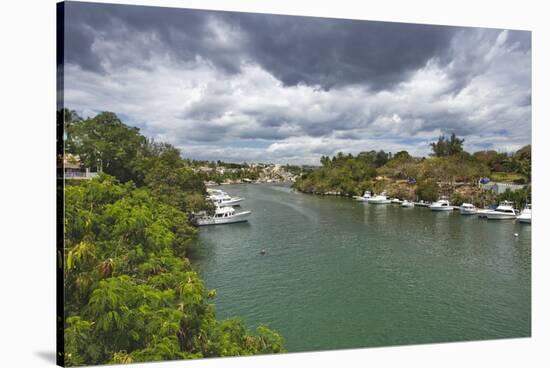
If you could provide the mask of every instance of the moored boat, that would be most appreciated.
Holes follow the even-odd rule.
[[[502,201],[499,205],[495,210],[487,212],[486,215],[487,219],[494,220],[503,220],[516,219],[517,214],[515,209],[513,207],[513,203],[508,201]]]
[[[437,201],[430,205],[429,208],[433,211],[452,211],[453,209],[449,202],[446,198],[442,197]]]
[[[403,201],[398,198],[393,198],[392,200],[391,198],[391,203],[394,204],[401,204]]]
[[[231,197],[227,195],[223,196],[211,196],[207,199],[209,199],[215,204],[220,207],[229,206],[236,206],[240,204],[244,199],[245,198],[237,197]]]
[[[405,200],[401,203],[401,207],[410,208],[411,208],[415,206],[414,202],[406,200]]]
[[[228,194],[224,191],[220,189],[212,188],[206,188],[207,194],[210,195],[226,195]]]
[[[462,204],[459,209],[461,214],[466,215],[473,215],[478,213],[478,209],[473,205],[469,203],[462,203]]]
[[[364,196],[355,196],[353,197],[355,200],[364,202],[368,201],[369,198],[371,198],[371,192],[369,191],[365,191],[363,195]]]
[[[251,211],[236,212],[233,207],[217,207],[214,216],[209,216],[204,212],[195,215],[193,221],[197,226],[214,225],[226,224],[242,222],[248,221],[248,217],[251,213]]]
[[[221,207],[228,206],[238,206],[240,202],[244,201],[244,198],[238,197],[233,197],[229,196],[226,192],[220,189],[211,188],[207,188],[208,197],[206,198],[211,201],[217,206]]]
[[[521,211],[520,215],[517,216],[518,221],[524,223],[531,223],[532,213],[531,205],[529,204],[527,204],[525,208]]]
[[[368,199],[367,202],[370,204],[387,204],[391,203],[391,200],[387,198],[385,191],[380,194],[375,196]]]

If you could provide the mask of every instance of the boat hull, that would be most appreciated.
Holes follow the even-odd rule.
[[[477,209],[468,209],[460,208],[460,214],[465,215],[474,215],[478,213]]]
[[[221,206],[233,206],[240,205],[240,202],[242,202],[244,198],[235,198],[230,200],[224,201],[222,201],[218,204]]]
[[[229,217],[222,217],[216,218],[218,217],[200,218],[194,221],[197,226],[219,225],[236,223],[248,221],[248,217],[252,211],[244,211],[246,212],[241,212]]]
[[[440,212],[448,211],[452,211],[453,209],[453,207],[447,206],[432,206],[428,207],[433,211]]]
[[[478,210],[477,213],[478,217],[482,218],[486,218],[487,217],[487,213],[491,211],[485,210]]]
[[[391,202],[391,200],[377,200],[379,199],[372,200],[374,199],[369,199],[367,202],[370,204],[390,204]]]
[[[517,215],[513,214],[493,212],[487,212],[486,215],[487,219],[492,220],[515,220]]]
[[[531,224],[531,219],[530,215],[529,217],[522,217],[521,215],[519,216],[518,216],[517,220],[522,223],[526,223]]]

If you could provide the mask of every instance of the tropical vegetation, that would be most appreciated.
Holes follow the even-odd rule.
[[[188,257],[198,231],[190,222],[190,214],[195,211],[212,209],[204,199],[205,189],[202,179],[195,174],[176,148],[168,144],[155,142],[142,136],[138,129],[125,126],[114,113],[102,113],[92,118],[82,120],[76,113],[66,110],[60,113],[64,116],[66,152],[78,156],[83,167],[92,167],[103,172],[93,180],[68,180],[64,189],[64,248],[60,250],[59,268],[63,275],[64,295],[64,361],[69,366],[247,355],[284,352],[284,341],[281,335],[261,324],[252,332],[241,319],[217,320],[213,302],[217,291],[207,289]]]

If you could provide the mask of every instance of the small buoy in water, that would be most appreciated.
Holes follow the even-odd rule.
[[[514,233],[514,237],[518,237],[520,235],[518,233]]]
[[[262,254],[262,255],[266,253],[266,250],[264,249],[262,249],[260,253]]]

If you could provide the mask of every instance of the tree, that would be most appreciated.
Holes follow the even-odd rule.
[[[327,156],[321,156],[320,163],[321,163],[323,167],[325,167],[331,164],[329,163],[331,162],[329,157]]]
[[[394,154],[393,159],[394,160],[408,160],[412,158],[412,157],[405,149]]]
[[[425,180],[418,183],[416,190],[416,194],[419,199],[432,202],[437,200],[439,197],[439,188],[436,182],[432,180]]]
[[[437,142],[430,143],[433,152],[431,156],[440,157],[452,156],[463,152],[463,147],[464,139],[459,139],[453,132],[451,138],[447,138],[443,135],[439,137]]]
[[[505,200],[513,202],[516,208],[524,208],[527,203],[531,203],[531,186],[528,186],[527,188],[514,191],[508,189],[503,193],[498,196],[498,201],[500,202]]]
[[[382,166],[391,158],[391,154],[387,153],[382,150],[378,151],[372,150],[371,151],[365,152],[361,152],[359,153],[358,158],[359,158],[365,161],[371,165],[377,168]]]
[[[139,183],[141,179],[137,172],[136,167],[146,140],[139,132],[139,128],[131,128],[122,123],[114,113],[104,112],[90,119],[77,121],[67,128],[68,137],[66,145],[68,153],[78,154],[83,166],[103,171],[118,178],[122,183],[131,180]]]
[[[339,153],[331,159],[327,155],[321,158],[322,167],[311,172],[305,174],[292,185],[303,192],[315,193],[338,192],[344,195],[350,195],[361,194],[371,186],[371,179],[376,176],[376,171],[374,164],[360,155],[356,157]]]
[[[378,172],[383,175],[399,179],[406,179],[409,177],[416,177],[418,173],[421,166],[418,159],[416,159],[411,156],[405,151],[400,151],[394,155],[392,159],[388,161],[385,165],[378,169]]]
[[[517,172],[525,176],[530,183],[531,177],[531,145],[526,145],[517,151],[514,155],[514,159]]]

